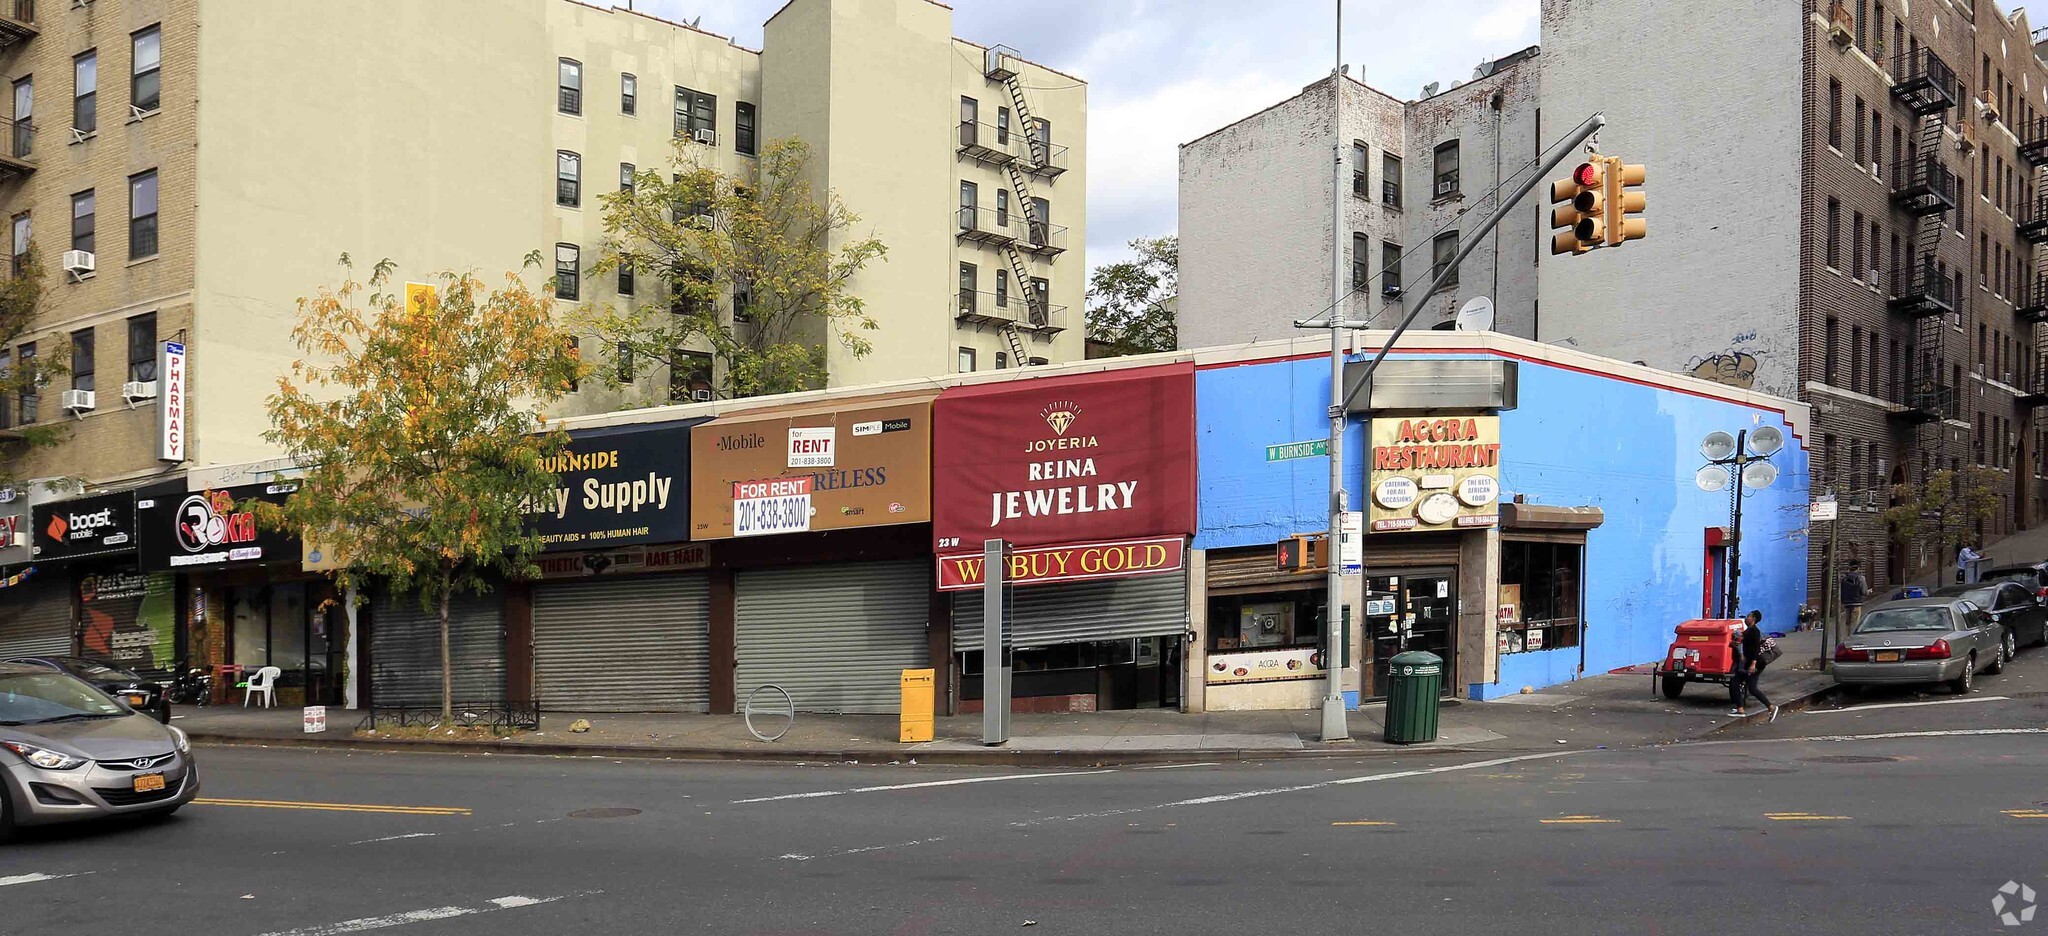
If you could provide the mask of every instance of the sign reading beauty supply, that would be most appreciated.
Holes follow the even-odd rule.
[[[1370,529],[1374,532],[1436,531],[1489,526],[1497,524],[1501,447],[1498,415],[1409,418],[1376,418],[1371,421],[1371,456],[1367,473]]]
[[[1185,559],[1185,538],[1177,536],[1088,544],[1021,549],[1012,551],[1005,581],[1019,587],[1047,583],[1170,573],[1182,569]],[[985,561],[980,551],[938,557],[938,591],[977,589],[985,583]]]
[[[33,506],[31,513],[32,553],[37,561],[64,560],[132,551],[136,548],[135,531],[135,497],[131,490]]]
[[[927,392],[908,397],[874,398],[873,402],[782,408],[727,416],[696,427],[691,433],[692,495],[691,541],[925,522],[930,517],[930,404],[933,394]]]
[[[691,427],[707,420],[696,419],[571,431],[568,446],[544,465],[558,476],[557,487],[546,497],[525,505],[529,524],[541,535],[544,550],[557,551],[613,547],[636,544],[681,542],[689,539],[690,475],[687,455]]]
[[[1002,538],[1020,546],[1186,535],[1194,531],[1196,516],[1193,365],[1179,364],[1049,378],[1004,381],[945,391],[934,406],[934,532],[939,550],[979,547],[988,538]]]

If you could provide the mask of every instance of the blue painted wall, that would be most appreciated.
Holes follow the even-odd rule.
[[[1729,523],[1727,493],[1707,494],[1694,487],[1699,442],[1707,432],[1774,425],[1791,437],[1791,428],[1777,412],[1525,360],[1520,367],[1520,406],[1503,414],[1503,500],[1520,493],[1536,504],[1603,507],[1605,524],[1589,533],[1586,561],[1585,674],[1659,659],[1677,622],[1698,616],[1703,588],[1704,530]],[[1204,549],[1269,544],[1286,535],[1327,527],[1328,464],[1321,458],[1268,463],[1264,447],[1327,435],[1328,362],[1316,359],[1204,369],[1196,372],[1201,523],[1193,546]],[[1749,497],[1745,505],[1742,594],[1744,607],[1761,609],[1770,630],[1789,628],[1806,593],[1807,459],[1802,440],[1794,440],[1773,460],[1782,473],[1775,485]],[[1475,699],[1573,680],[1580,664],[1580,648],[1504,655],[1498,683],[1470,686]],[[1354,507],[1363,489],[1364,433],[1355,424],[1346,433],[1346,457]]]

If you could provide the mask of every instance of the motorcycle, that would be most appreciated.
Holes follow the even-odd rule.
[[[203,668],[187,668],[184,661],[178,661],[176,672],[166,693],[170,703],[200,706],[210,705],[211,700],[211,676]]]

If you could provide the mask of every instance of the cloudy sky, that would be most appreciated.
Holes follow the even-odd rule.
[[[1333,0],[952,0],[955,35],[984,44],[1004,43],[1036,61],[1089,81],[1088,260],[1091,266],[1120,259],[1130,238],[1175,231],[1178,145],[1292,95],[1328,71],[1332,58]],[[1416,98],[1425,82],[1469,79],[1475,64],[1536,43],[1539,0],[1344,0],[1344,58],[1371,85],[1403,99]],[[786,0],[634,0],[638,10],[673,20],[701,19],[701,27],[759,49],[763,22]]]

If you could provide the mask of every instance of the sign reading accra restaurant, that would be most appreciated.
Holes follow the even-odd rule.
[[[1039,379],[1022,379],[944,391],[934,405],[933,525],[938,550],[974,550],[988,538],[1002,538],[1019,547],[1190,534],[1195,526],[1194,383],[1191,363]]]
[[[1499,416],[1483,415],[1416,418],[1376,418],[1371,421],[1371,459],[1367,472],[1370,526],[1373,532],[1432,531],[1491,526],[1497,523],[1501,448]]]

